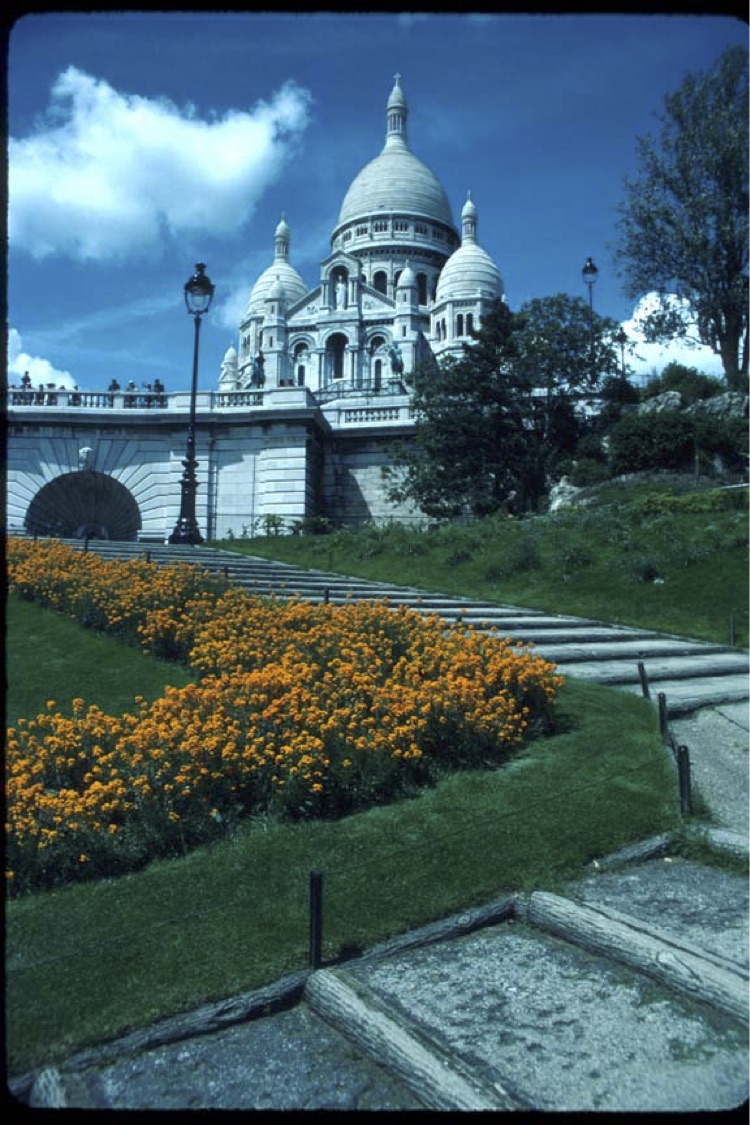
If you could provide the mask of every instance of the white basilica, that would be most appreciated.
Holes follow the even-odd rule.
[[[382,470],[393,462],[393,444],[412,440],[415,429],[409,378],[417,369],[434,368],[442,355],[459,354],[493,303],[504,298],[500,273],[477,239],[477,209],[470,197],[463,203],[460,234],[454,224],[450,203],[437,177],[410,149],[407,137],[407,104],[397,76],[386,107],[385,142],[380,153],[356,175],[344,197],[317,284],[310,289],[294,267],[290,227],[283,216],[276,229],[273,259],[252,287],[239,330],[238,348],[230,347],[223,360],[217,388],[198,393],[195,414],[197,522],[206,540],[256,533],[270,522],[291,531],[320,516],[338,524],[423,519],[413,505],[391,503],[384,488]],[[7,518],[10,530],[83,537],[167,539],[178,517],[190,402],[188,392],[132,393],[116,386],[94,391],[12,389],[8,398]]]
[[[276,230],[274,259],[253,286],[239,330],[239,351],[230,346],[221,365],[220,389],[233,390],[266,386],[305,386],[327,401],[339,394],[378,393],[400,384],[400,377],[446,353],[458,353],[493,301],[504,298],[502,279],[494,263],[477,241],[477,207],[468,197],[461,213],[461,235],[456,231],[448,198],[436,175],[410,150],[407,135],[408,108],[398,75],[386,106],[385,143],[380,153],[359,172],[346,193],[331,238],[331,252],[321,263],[320,282],[310,290],[291,262],[291,230],[283,216]]]

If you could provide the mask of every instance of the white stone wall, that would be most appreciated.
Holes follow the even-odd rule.
[[[391,463],[388,446],[380,439],[363,437],[337,442],[335,450],[328,456],[325,477],[325,500],[327,509],[337,521],[346,524],[358,524],[369,520],[380,523],[396,520],[407,522],[419,522],[424,518],[413,504],[394,505],[386,497],[387,482],[383,479],[382,468]]]
[[[199,418],[196,436],[197,475],[196,516],[201,534],[209,540],[261,530],[266,516],[279,517],[286,531],[304,518],[321,515],[347,523],[413,517],[411,509],[397,509],[387,502],[380,467],[388,462],[393,435],[411,432],[407,395],[387,401],[390,405],[366,405],[360,400],[331,404],[322,412],[315,411],[304,388],[273,392],[265,408],[244,410],[230,419],[221,409],[208,424]],[[127,410],[102,419],[101,411],[76,418],[45,408],[43,412],[20,411],[9,420],[7,448],[7,524],[10,530],[23,531],[30,506],[44,486],[59,478],[87,470],[110,477],[131,495],[140,515],[139,536],[162,540],[171,534],[179,516],[187,419],[158,419]],[[55,507],[71,495],[68,485],[55,496]],[[83,526],[86,516],[80,515],[72,526]]]

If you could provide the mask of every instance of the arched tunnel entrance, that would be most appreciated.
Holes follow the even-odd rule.
[[[88,469],[61,475],[43,486],[31,502],[24,523],[27,534],[35,536],[54,536],[64,538],[94,538],[120,540],[135,540],[142,524],[139,508],[131,493],[121,484],[106,474]]]

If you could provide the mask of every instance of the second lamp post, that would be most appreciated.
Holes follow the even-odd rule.
[[[592,371],[592,380],[595,374],[594,326],[593,307],[593,287],[597,280],[599,271],[595,265],[592,258],[588,257],[582,270],[582,276],[584,281],[588,288],[589,296],[590,349],[591,365]]]
[[[196,517],[197,463],[195,452],[196,406],[197,390],[199,341],[201,317],[209,310],[215,288],[205,272],[205,263],[198,263],[194,274],[184,286],[184,296],[187,310],[194,320],[194,345],[188,435],[186,456],[183,462],[184,470],[181,482],[181,496],[180,513],[173,532],[169,538],[169,543],[178,544],[198,545],[204,541],[199,530]]]

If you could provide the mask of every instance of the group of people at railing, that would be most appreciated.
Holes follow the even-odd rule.
[[[134,381],[129,382],[123,394],[125,408],[149,408],[155,406],[166,406],[165,387],[157,378],[153,383],[143,383],[143,388],[140,392]],[[121,393],[121,387],[117,380],[113,379],[107,389],[112,394]]]
[[[29,373],[25,372],[18,387],[13,384],[9,385],[9,401],[11,405],[28,405],[51,406],[63,405],[74,406],[114,407],[116,395],[121,396],[123,405],[127,408],[164,407],[168,404],[164,386],[158,378],[153,384],[145,383],[141,391],[131,379],[124,392],[116,379],[112,380],[106,392],[82,392],[76,385],[72,388],[52,383],[39,383],[37,387],[33,387]]]

